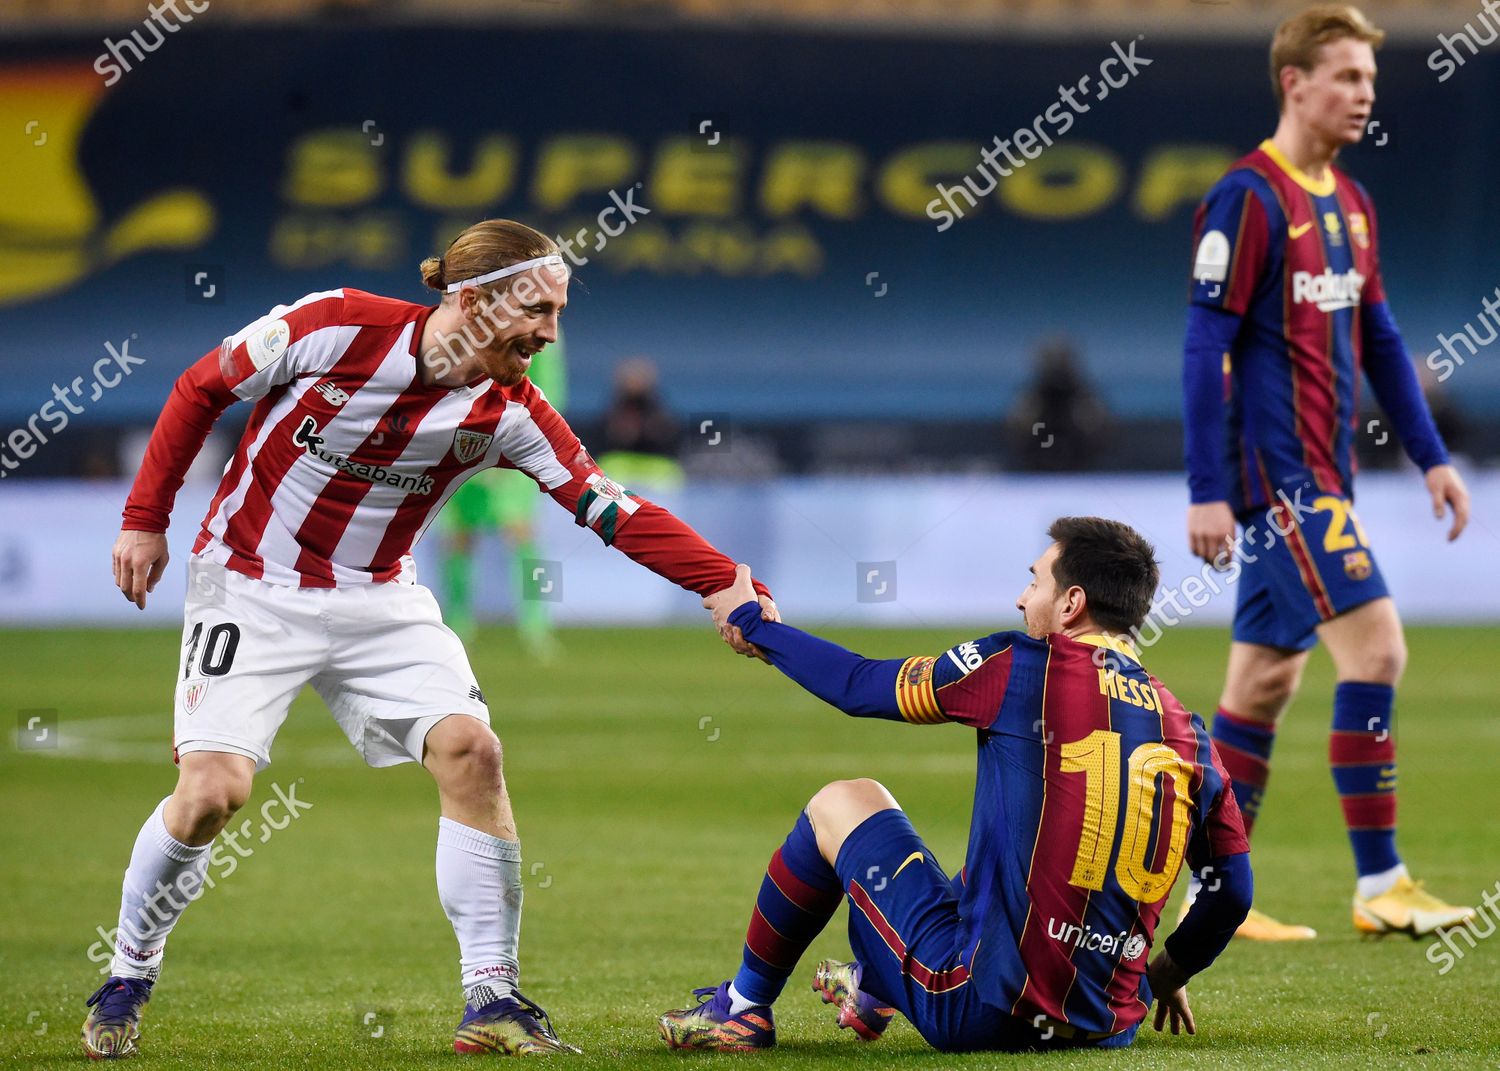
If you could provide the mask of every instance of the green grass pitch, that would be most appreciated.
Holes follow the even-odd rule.
[[[777,1011],[781,1043],[776,1052],[744,1058],[670,1054],[656,1036],[654,1016],[735,970],[748,909],[768,858],[811,793],[831,779],[874,775],[894,792],[950,872],[961,864],[973,775],[972,736],[960,727],[912,727],[847,719],[804,694],[769,668],[728,654],[708,629],[565,631],[563,663],[542,671],[518,655],[509,631],[487,630],[472,650],[502,740],[529,873],[522,952],[524,990],[549,1009],[563,1036],[585,1049],[578,1068],[706,1066],[743,1060],[788,1067],[1028,1067],[1038,1056],[935,1055],[904,1022],[871,1047],[840,1031],[807,986],[817,958],[846,954],[843,913],[811,949]],[[460,1011],[454,939],[433,889],[436,792],[420,768],[365,769],[310,691],[295,706],[245,812],[257,825],[276,781],[313,807],[269,837],[184,916],[145,1021],[141,1066],[172,1068],[452,1067],[451,1035]],[[169,688],[178,656],[176,632],[0,632],[0,671],[8,724],[0,748],[0,1066],[45,1068],[79,1066],[83,1000],[101,980],[87,950],[115,920],[120,877],[141,820],[171,788]],[[1474,1068],[1500,1065],[1500,938],[1482,942],[1441,977],[1425,942],[1360,940],[1349,925],[1352,868],[1325,756],[1333,676],[1320,652],[1279,742],[1273,779],[1254,845],[1258,907],[1318,927],[1319,940],[1295,947],[1236,944],[1190,990],[1201,1033],[1194,1039],[1144,1033],[1132,1051],[1051,1054],[1048,1067]],[[1399,707],[1401,844],[1414,873],[1448,898],[1472,903],[1500,880],[1496,629],[1415,629]],[[1177,630],[1147,654],[1147,663],[1190,707],[1212,709],[1228,642],[1222,630]],[[871,656],[929,653],[971,635],[957,631],[829,633]],[[16,716],[28,709],[56,709],[63,738],[87,738],[86,752],[17,751]]]

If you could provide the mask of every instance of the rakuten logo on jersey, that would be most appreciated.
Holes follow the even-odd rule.
[[[1356,270],[1336,275],[1331,269],[1325,269],[1322,273],[1315,275],[1306,271],[1295,271],[1293,278],[1293,299],[1296,304],[1313,303],[1321,312],[1329,312],[1358,306],[1365,277]]]
[[[1128,930],[1113,934],[1094,931],[1091,926],[1080,926],[1075,923],[1066,923],[1049,916],[1047,927],[1048,936],[1066,946],[1078,950],[1098,951],[1105,955],[1119,958],[1127,962],[1139,959],[1147,950],[1147,940],[1143,934],[1128,935]]]

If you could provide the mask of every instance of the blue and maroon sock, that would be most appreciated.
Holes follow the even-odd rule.
[[[1221,708],[1216,711],[1211,729],[1212,738],[1226,770],[1230,774],[1232,791],[1241,814],[1247,838],[1251,832],[1264,796],[1269,774],[1269,762],[1276,735],[1276,727],[1249,720]]]
[[[1363,878],[1395,871],[1402,863],[1395,847],[1397,783],[1393,717],[1394,689],[1391,685],[1366,682],[1341,682],[1336,687],[1329,754],[1333,777],[1345,817],[1358,875]]]
[[[804,811],[783,845],[772,856],[748,926],[741,967],[733,979],[734,994],[754,1005],[770,1005],[777,999],[804,951],[833,917],[844,895],[834,868],[820,855],[811,823]]]

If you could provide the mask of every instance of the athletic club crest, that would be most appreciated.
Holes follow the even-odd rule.
[[[196,678],[185,683],[183,690],[183,706],[186,713],[190,715],[199,707],[206,694],[210,681],[206,678]]]
[[[456,430],[452,453],[460,463],[466,464],[482,456],[489,448],[493,438],[492,434],[478,432],[466,429]]]

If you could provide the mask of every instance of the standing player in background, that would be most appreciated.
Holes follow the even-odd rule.
[[[134,1054],[141,1014],[158,974],[167,936],[202,885],[214,839],[247,799],[294,697],[311,682],[369,766],[421,761],[437,782],[441,810],[436,857],[438,896],[458,939],[465,1008],[453,1045],[460,1052],[542,1053],[565,1051],[542,1010],[517,990],[522,860],[497,737],[460,640],[444,626],[431,593],[415,583],[410,549],[463,479],[494,465],[521,470],[609,546],[718,605],[736,575],[733,563],[677,518],[611,482],[526,376],[534,357],[556,338],[569,275],[553,240],[517,222],[490,219],[464,230],[441,257],[422,262],[423,280],[443,297],[434,308],[345,288],[312,294],[273,311],[230,337],[180,376],[153,433],[113,554],[115,583],[140,608],[167,566],[166,527],[182,477],[220,413],[239,399],[257,403],[194,544],[174,714],[175,791],[155,808],[136,839],[125,876],[112,976],[92,995],[82,1037],[90,1057]],[[776,610],[762,587],[766,614]]]
[[[554,661],[559,652],[545,601],[525,597],[526,584],[522,576],[523,563],[541,557],[535,542],[536,485],[519,473],[493,469],[482,472],[459,487],[439,516],[443,562],[444,612],[447,623],[463,640],[472,640],[476,626],[473,603],[475,560],[479,537],[492,530],[501,534],[515,568],[511,572],[517,634],[526,653],[542,662]],[[557,338],[529,369],[527,375],[546,402],[561,414],[566,410],[566,362],[561,329]],[[628,474],[614,473],[626,485],[637,485]],[[608,458],[601,458],[601,466],[608,466]]]
[[[1467,920],[1473,909],[1446,904],[1412,881],[1396,849],[1396,782],[1393,702],[1407,656],[1401,624],[1352,503],[1358,380],[1363,370],[1407,453],[1424,473],[1434,517],[1454,512],[1448,539],[1456,539],[1468,520],[1469,496],[1436,430],[1385,297],[1373,204],[1363,187],[1332,166],[1339,149],[1362,139],[1374,103],[1375,50],[1384,36],[1353,6],[1322,4],[1278,26],[1271,49],[1271,76],[1282,114],[1275,135],[1233,166],[1208,194],[1196,217],[1194,273],[1184,363],[1186,454],[1191,500],[1186,524],[1192,553],[1221,563],[1233,547],[1237,520],[1246,530],[1227,678],[1211,731],[1232,777],[1247,831],[1259,812],[1277,726],[1298,686],[1310,648],[1321,638],[1338,671],[1328,755],[1355,856],[1354,926],[1361,932],[1423,934]],[[1240,934],[1269,941],[1311,938],[1315,931],[1253,912]]]
[[[816,793],[771,861],[751,916],[739,970],[732,980],[697,991],[699,1005],[663,1015],[659,1029],[671,1047],[739,1051],[775,1045],[773,1005],[802,954],[848,896],[853,964],[826,960],[815,970],[813,988],[839,1009],[838,1024],[874,1041],[899,1010],[935,1048],[950,1051],[1126,1046],[1156,998],[1155,1026],[1196,1032],[1183,986],[1222,951],[1247,912],[1253,894],[1248,849],[1235,802],[1204,725],[1143,669],[1127,635],[1145,619],[1159,579],[1152,546],[1127,525],[1098,518],[1062,518],[1048,530],[1053,543],[1032,567],[1032,581],[1017,600],[1027,631],[990,634],[933,657],[871,660],[788,626],[761,621],[747,566],[738,566],[736,585],[720,609],[756,652],[806,689],[849,714],[924,724],[955,722],[978,730],[978,764],[966,865],[950,880],[885,787],[869,779],[831,783]],[[1155,928],[1184,856],[1216,878],[1147,967]]]

